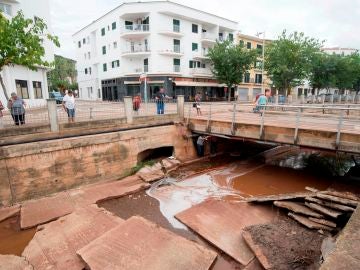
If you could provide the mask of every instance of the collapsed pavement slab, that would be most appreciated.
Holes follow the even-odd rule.
[[[22,257],[11,255],[1,255],[0,253],[0,270],[33,270],[34,268]]]
[[[77,252],[86,263],[91,270],[115,269],[120,269],[125,270],[129,269],[164,270],[172,269],[181,270],[195,269],[200,270],[209,269],[213,263],[217,255],[216,253],[160,227],[143,218],[135,216],[129,219],[122,224],[98,238]]]
[[[20,224],[21,228],[24,229],[30,228],[51,221],[68,214],[72,213],[74,210],[74,202],[66,192],[63,192],[51,197],[47,197],[36,200],[27,201],[23,203],[21,207]]]
[[[0,208],[0,222],[6,220],[6,219],[16,215],[20,212],[20,205],[17,205],[13,206]]]
[[[22,254],[37,270],[57,269],[72,270],[81,270],[85,267],[84,263],[75,252],[85,246],[98,237],[124,222],[122,219],[101,208],[93,205],[78,209],[71,214],[45,225],[39,226],[35,235]]]
[[[150,184],[145,183],[137,176],[131,176],[121,180],[112,182],[88,186],[60,193],[57,194],[51,197],[46,197],[41,199],[24,202],[21,208],[21,228],[24,229],[34,227],[40,224],[43,224],[69,214],[73,212],[77,208],[93,204],[106,200],[116,198],[137,192],[148,187]]]
[[[168,171],[173,170],[179,167],[181,163],[180,161],[174,158],[173,159],[169,158],[165,158],[167,159],[163,159],[161,162],[165,170]]]
[[[162,166],[160,162],[156,163],[152,166],[146,166],[139,170],[136,174],[137,175],[144,181],[147,182],[153,182],[160,179],[164,178],[165,175],[162,169]]]
[[[272,211],[268,208],[263,206],[256,206],[246,203],[234,203],[226,201],[208,200],[195,206],[176,215],[176,218],[211,243],[243,265],[247,265],[254,259],[254,255],[245,242],[242,236],[243,229],[248,226],[258,224],[269,222],[275,219],[276,213]]]

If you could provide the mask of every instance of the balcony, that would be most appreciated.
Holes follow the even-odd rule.
[[[210,69],[206,68],[192,68],[190,69],[190,73],[192,76],[201,77],[213,77],[213,75]]]
[[[148,65],[144,65],[143,68],[137,68],[127,71],[124,72],[124,76],[132,76],[136,75],[136,76],[140,75],[144,73],[148,73],[149,71],[149,67]]]
[[[177,38],[184,36],[184,35],[180,30],[180,26],[178,25],[172,25],[174,26],[170,29],[163,30],[159,32],[159,34],[166,35],[172,37],[179,37]]]
[[[144,37],[150,34],[150,25],[148,24],[134,24],[132,25],[125,25],[125,26],[121,34],[121,37],[126,38],[134,37],[138,37],[139,38]]]
[[[184,54],[180,49],[180,45],[174,45],[173,48],[174,49],[166,50],[159,51],[159,54],[164,55],[170,56],[179,57],[183,56]]]
[[[205,32],[203,34],[202,32],[201,41],[202,43],[208,45],[212,45],[216,44],[216,36],[212,34]]]
[[[208,52],[207,50],[203,50],[202,52],[197,55],[196,55],[193,57],[195,61],[196,60],[207,60],[211,59],[207,56]]]
[[[123,51],[121,55],[121,56],[126,57],[140,57],[150,55],[151,53],[149,46],[145,45],[139,45],[137,46],[131,46],[131,47],[124,50]]]

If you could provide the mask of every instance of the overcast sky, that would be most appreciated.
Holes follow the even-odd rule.
[[[296,30],[304,32],[308,36],[314,37],[326,41],[325,45],[328,47],[335,46],[348,47],[360,49],[360,35],[358,30],[360,26],[360,0],[258,0],[254,1],[248,0],[173,0],[173,1],[239,22],[239,30],[245,34],[254,35],[256,32],[265,31],[267,38],[275,38],[285,29],[292,31]],[[83,27],[117,6],[124,2],[132,2],[129,0],[125,1],[117,0],[50,0],[52,23],[54,33],[59,36],[62,48],[56,49],[56,53],[68,57],[74,58],[75,54],[75,47],[72,40],[72,34]]]

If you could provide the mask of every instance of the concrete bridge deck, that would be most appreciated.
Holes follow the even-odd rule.
[[[360,110],[358,107],[349,109],[340,107],[332,108],[327,107],[283,106],[279,106],[280,110],[266,110],[263,114],[251,112],[251,108],[237,105],[236,107],[224,106],[221,108],[211,108],[205,105],[202,109],[202,115],[197,117],[195,109],[186,115],[185,111],[186,121],[193,132],[229,136],[234,138],[265,141],[286,144],[296,145],[313,148],[318,148],[336,151],[341,151],[353,153],[360,153],[360,118],[358,114]],[[283,111],[283,109],[295,109],[291,111]],[[327,110],[328,114],[323,114],[323,110]]]

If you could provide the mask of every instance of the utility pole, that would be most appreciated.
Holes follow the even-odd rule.
[[[261,85],[262,93],[265,93],[264,84],[264,69],[265,53],[265,31],[261,32],[259,32],[255,35],[258,37],[261,35],[263,36],[262,41],[262,80]]]

